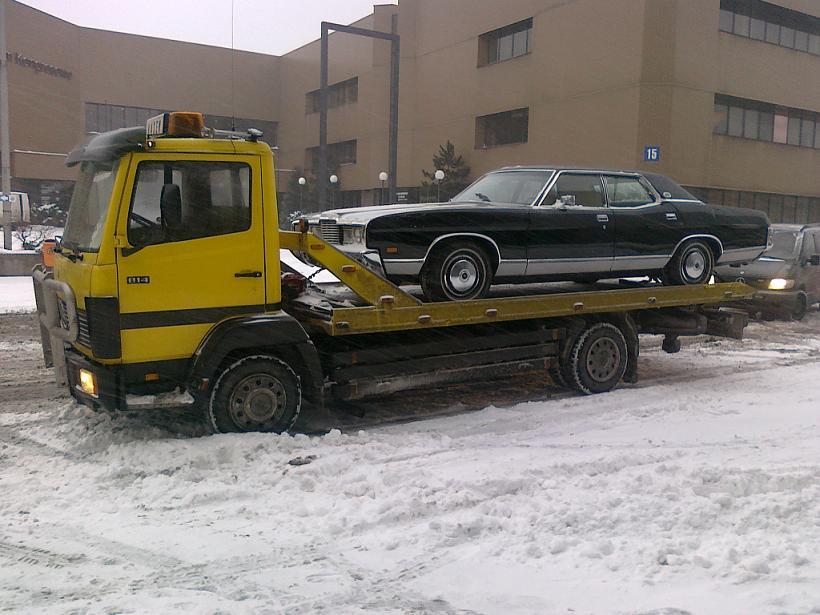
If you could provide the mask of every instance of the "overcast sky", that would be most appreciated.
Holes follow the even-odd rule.
[[[232,0],[21,0],[26,4],[81,26],[229,47],[231,43]],[[284,0],[233,0],[234,44],[237,49],[280,55],[318,38],[322,20],[348,24],[371,13],[373,4],[396,4],[395,0]]]

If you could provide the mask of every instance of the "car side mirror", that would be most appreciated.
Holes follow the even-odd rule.
[[[562,195],[559,200],[559,206],[561,209],[565,209],[568,207],[572,207],[576,206],[576,199],[575,195]]]
[[[820,266],[820,255],[816,254],[810,257],[808,261],[810,265],[815,266]]]

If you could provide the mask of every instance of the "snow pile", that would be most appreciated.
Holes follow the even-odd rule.
[[[0,277],[0,314],[5,313],[34,311],[36,308],[32,278],[28,276],[13,276],[9,277]]]
[[[650,338],[641,356],[642,383],[593,398],[571,395],[390,426],[375,424],[317,437],[261,434],[205,436],[198,422],[168,413],[105,415],[84,410],[67,400],[0,401],[0,560],[0,604],[13,611],[52,613],[70,612],[393,613],[749,613],[820,613],[820,384],[820,315],[813,313],[805,323],[768,323],[751,326],[748,341],[687,340],[679,356],[664,355]],[[415,397],[384,401],[412,414]]]

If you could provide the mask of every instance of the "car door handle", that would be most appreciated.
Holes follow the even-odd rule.
[[[666,213],[666,219],[669,220],[677,220],[677,215],[674,213]]]
[[[598,214],[596,219],[600,222],[605,223],[609,221],[609,219],[608,215],[604,214]]]
[[[235,278],[262,278],[262,271],[243,271],[241,272],[236,272],[234,275]]]

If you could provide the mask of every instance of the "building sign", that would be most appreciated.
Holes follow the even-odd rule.
[[[13,63],[23,67],[29,67],[37,73],[42,73],[68,80],[72,79],[72,72],[66,70],[25,56],[16,52],[7,52],[6,57],[8,63]]]
[[[660,146],[656,146],[645,146],[644,151],[644,162],[659,162],[661,155],[661,151]]]

